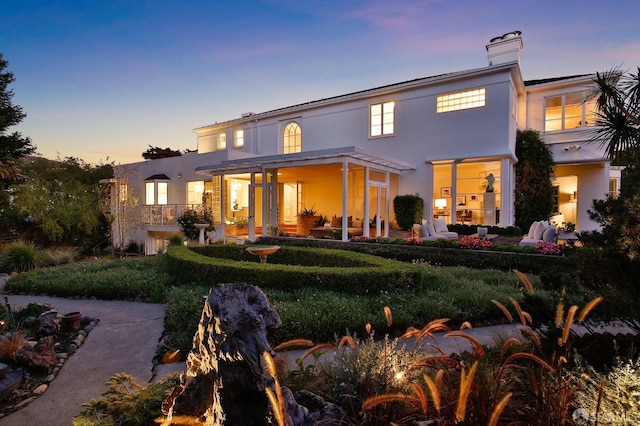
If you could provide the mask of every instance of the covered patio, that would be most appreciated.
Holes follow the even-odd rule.
[[[211,202],[213,221],[223,228],[240,221],[247,222],[247,238],[251,241],[262,235],[276,235],[281,227],[295,225],[300,211],[304,209],[311,210],[342,231],[342,240],[347,241],[354,221],[362,223],[362,235],[389,235],[389,221],[395,218],[391,208],[391,201],[399,192],[400,173],[416,169],[411,165],[395,159],[384,157],[360,147],[353,146],[341,148],[224,161],[220,164],[196,168],[196,173],[210,177],[213,183]]]

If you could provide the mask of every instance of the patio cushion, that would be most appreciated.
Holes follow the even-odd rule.
[[[449,232],[446,222],[444,219],[434,219],[433,224],[435,228],[435,233],[448,232]]]
[[[427,221],[426,227],[428,231],[428,235],[431,236],[435,236],[436,234],[436,230],[434,226],[434,224],[429,221]]]
[[[542,240],[546,242],[553,243],[557,242],[556,241],[556,229],[554,226],[550,226],[544,231],[543,235]]]
[[[539,223],[538,221],[534,221],[531,225],[528,232],[527,237],[529,239],[533,239],[535,234],[535,230]]]
[[[431,235],[427,226],[423,225],[420,225],[420,236],[424,238],[425,237],[431,236]]]
[[[541,240],[543,236],[544,232],[548,227],[548,223],[547,225],[544,221],[540,221],[542,222],[538,222],[538,224],[534,231],[533,239],[537,240]]]

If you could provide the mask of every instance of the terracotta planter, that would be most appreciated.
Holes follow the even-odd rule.
[[[80,321],[82,316],[81,312],[72,312],[67,314],[62,317],[62,326],[63,330],[68,331],[78,331],[80,327]]]
[[[297,221],[297,228],[296,232],[299,236],[303,236],[305,237],[310,235],[310,229],[315,226],[319,218],[315,216],[298,216]]]

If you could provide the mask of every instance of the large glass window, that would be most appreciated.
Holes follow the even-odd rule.
[[[164,205],[168,204],[168,182],[164,181],[159,181],[154,180],[145,182],[145,201],[147,205]]]
[[[596,106],[592,100],[586,101],[586,93],[576,93],[565,95],[549,97],[545,98],[545,131],[554,131],[595,126],[596,124],[596,114],[595,116]]]
[[[285,127],[283,137],[283,153],[285,154],[301,152],[301,129],[298,123],[292,122]]]
[[[466,109],[484,107],[486,101],[485,92],[485,88],[480,88],[471,90],[441,95],[436,98],[436,107],[437,113],[441,113]]]
[[[392,135],[394,133],[395,113],[395,102],[392,101],[383,103],[373,104],[370,107],[370,136],[373,137],[388,135]]]
[[[500,223],[501,186],[500,161],[485,161],[487,162],[459,163],[455,165],[455,174],[451,164],[434,165],[433,188],[434,197],[433,204],[434,208],[433,216],[465,224],[477,224],[494,225]]]
[[[204,181],[191,181],[187,183],[187,205],[199,205],[203,203],[204,195]]]

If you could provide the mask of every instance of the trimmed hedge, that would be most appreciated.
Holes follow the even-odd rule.
[[[524,273],[529,273],[541,275],[552,274],[565,274],[570,272],[570,266],[566,257],[535,254],[485,250],[460,249],[443,247],[434,247],[418,245],[373,243],[369,242],[345,242],[333,240],[267,237],[261,237],[256,241],[262,244],[277,244],[286,246],[328,248],[353,251],[405,262],[410,262],[421,260],[440,266],[463,266],[476,269],[495,269],[505,271],[516,269]]]
[[[268,263],[260,263],[258,258],[246,252],[247,245],[212,245],[194,247],[174,246],[167,250],[167,270],[183,283],[193,283],[211,286],[219,283],[234,282],[244,282],[262,287],[288,291],[308,287],[315,287],[334,291],[360,295],[376,293],[402,288],[414,288],[422,286],[422,272],[414,265],[365,254],[339,250],[301,248],[297,247],[283,247],[276,253],[268,257]]]

